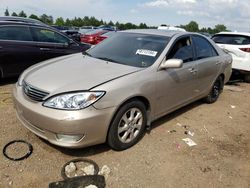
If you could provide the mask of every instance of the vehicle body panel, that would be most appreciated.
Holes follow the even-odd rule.
[[[148,125],[153,121],[158,118],[192,102],[207,96],[211,89],[214,82],[220,75],[224,78],[224,82],[227,82],[231,74],[231,56],[224,52],[212,42],[211,44],[218,54],[214,57],[195,60],[183,64],[183,67],[177,68],[161,69],[160,65],[166,61],[166,57],[169,51],[178,39],[184,36],[182,33],[150,30],[132,30],[123,32],[136,33],[144,33],[150,35],[162,35],[172,37],[163,51],[151,66],[143,68],[124,65],[77,54],[66,56],[46,61],[30,68],[24,72],[14,90],[14,101],[16,110],[19,118],[26,127],[36,134],[48,140],[54,144],[66,147],[84,147],[95,144],[105,142],[108,132],[110,124],[115,115],[122,105],[131,100],[140,100],[147,101]],[[89,91],[106,91],[105,95],[99,100],[87,108],[80,110],[67,111],[65,110],[51,109],[43,106],[43,102],[38,102],[34,101],[24,94],[22,83],[23,80],[31,85],[50,93],[44,100],[56,95],[69,92],[88,90]],[[61,133],[68,135],[84,134],[84,137],[79,142],[69,143],[60,141],[55,135]],[[199,34],[185,33],[185,36],[193,37]],[[39,132],[40,128],[44,133]]]

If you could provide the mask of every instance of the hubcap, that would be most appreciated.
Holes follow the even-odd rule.
[[[131,108],[125,113],[124,114],[121,119],[118,126],[118,136],[119,140],[123,143],[129,143],[135,139],[138,135],[140,132],[142,126],[143,120],[142,111],[137,108]]]

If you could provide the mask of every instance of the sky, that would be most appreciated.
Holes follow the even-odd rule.
[[[8,7],[10,13],[14,12],[19,12],[23,10],[28,14],[35,14],[39,15],[44,14],[51,15],[55,18],[60,17],[67,18],[91,16],[108,21],[112,20],[114,22],[118,21],[123,23],[130,22],[135,24],[144,23],[151,26],[157,26],[163,24],[171,25],[174,26],[182,24],[187,24],[192,20],[196,21],[199,25],[200,28],[205,27],[213,27],[217,24],[223,24],[227,26],[227,28],[233,31],[250,31],[250,4],[249,0],[0,0],[0,15],[3,15],[6,8]]]

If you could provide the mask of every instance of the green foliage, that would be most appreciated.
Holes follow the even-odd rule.
[[[10,16],[8,9],[8,7],[5,11],[4,15],[6,16]]]
[[[186,31],[193,32],[198,32],[199,30],[199,26],[197,22],[193,21],[189,22],[185,27]]]
[[[216,33],[224,31],[227,31],[227,29],[225,25],[219,24],[215,26],[214,30]]]
[[[129,22],[127,23],[121,23],[117,22],[115,23],[111,20],[108,22],[102,20],[99,20],[94,17],[90,17],[86,16],[82,18],[78,17],[74,17],[73,19],[66,18],[66,20],[65,20],[61,17],[57,18],[54,23],[54,21],[53,17],[48,15],[44,14],[40,16],[33,14],[32,13],[29,17],[30,18],[39,20],[45,23],[50,25],[54,24],[60,26],[73,26],[77,27],[88,26],[92,26],[109,25],[114,26],[121,30],[132,29],[145,29],[150,28],[154,29],[158,27],[152,26],[147,26],[146,23],[141,23],[138,25]],[[191,32],[201,32],[213,34],[223,31],[227,31],[227,27],[225,25],[221,24],[216,25],[214,28],[203,28],[199,29],[199,24],[195,21],[191,21],[188,23],[189,24],[177,26]],[[27,17],[26,12],[22,11],[18,14],[17,15],[14,11],[10,16],[14,16]],[[7,7],[4,14],[5,16],[10,15],[8,9]]]
[[[24,11],[22,11],[17,15],[20,17],[25,17],[26,19],[27,15]]]
[[[38,16],[33,14],[32,14],[28,17],[32,19],[40,20]]]
[[[45,14],[41,15],[39,19],[44,23],[49,24],[47,25],[52,25],[53,23],[53,17],[51,16],[49,16]]]
[[[14,12],[10,15],[13,16],[18,16],[16,12]]]
[[[60,26],[64,26],[65,24],[65,22],[63,18],[61,17],[60,17],[56,19],[55,24],[56,25]]]

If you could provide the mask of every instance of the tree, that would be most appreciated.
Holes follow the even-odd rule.
[[[227,31],[227,27],[225,25],[221,24],[217,24],[216,26],[215,24],[214,32],[217,33],[224,31]]]
[[[26,19],[27,16],[25,12],[23,11],[22,11],[17,15],[20,17],[25,17]]]
[[[44,14],[40,16],[40,20],[44,23],[51,25],[53,24],[53,17],[51,16],[49,16],[45,14]]]
[[[8,7],[5,11],[4,15],[6,16],[10,16],[8,9]]]
[[[185,26],[185,28],[187,31],[194,32],[198,32],[199,31],[199,27],[197,22],[193,21],[190,22],[190,23]]]
[[[18,16],[16,12],[14,12],[10,15],[13,16]]]
[[[32,19],[40,20],[38,16],[33,14],[32,14],[28,17]]]
[[[60,17],[56,19],[55,24],[56,25],[60,26],[64,26],[65,24],[64,19],[61,17]]]

